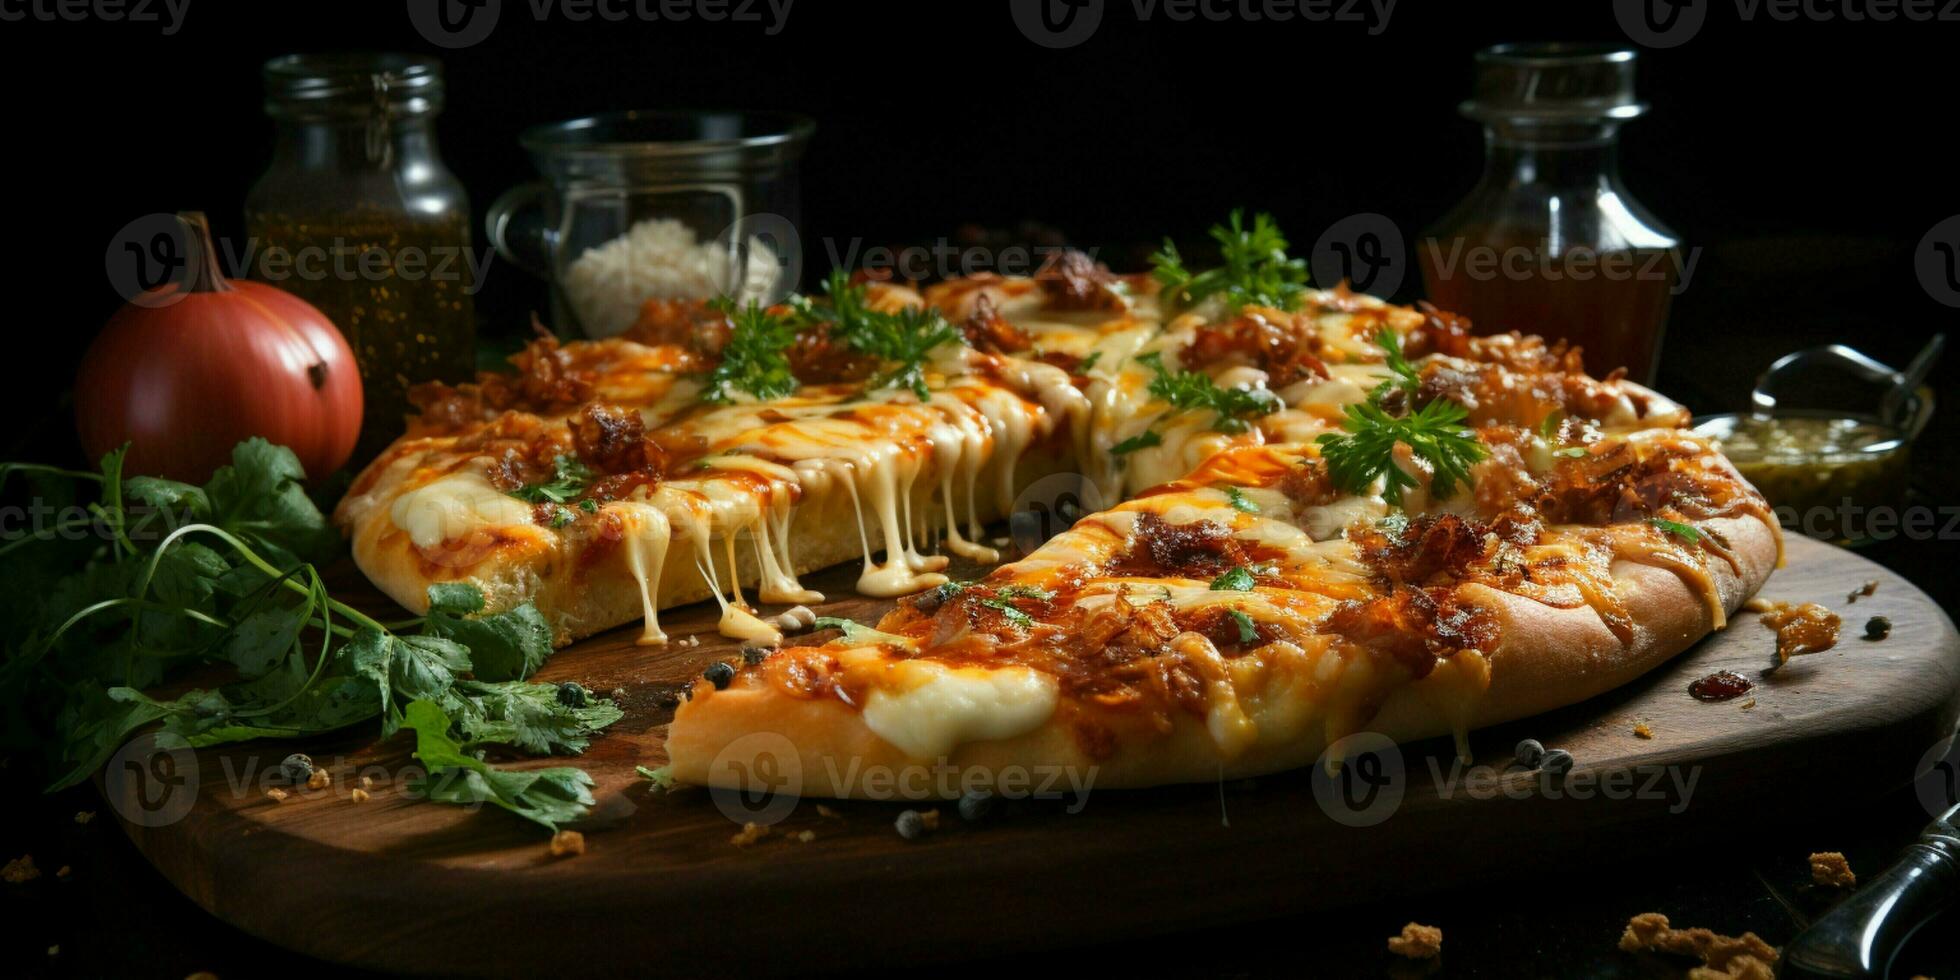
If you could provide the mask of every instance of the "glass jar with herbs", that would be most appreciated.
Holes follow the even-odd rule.
[[[476,323],[473,303],[477,262],[471,252],[470,213],[463,187],[439,157],[433,121],[443,105],[443,75],[437,60],[412,55],[339,53],[284,56],[265,64],[266,111],[276,124],[272,161],[246,200],[246,220],[253,247],[252,273],[307,300],[324,312],[347,338],[356,355],[365,394],[365,419],[354,463],[363,463],[402,431],[409,387],[422,381],[466,381],[473,373]]]

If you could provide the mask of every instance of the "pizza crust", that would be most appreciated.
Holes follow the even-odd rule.
[[[872,731],[861,712],[831,697],[797,698],[746,672],[727,690],[715,690],[703,681],[677,713],[666,743],[673,775],[682,782],[735,788],[765,755],[796,778],[803,796],[934,800],[974,789],[1001,789],[1009,777],[1035,779],[1058,773],[1063,789],[1071,778],[1102,788],[1129,788],[1247,777],[1302,767],[1317,760],[1330,744],[1328,725],[1272,723],[1239,753],[1225,753],[1204,720],[1179,713],[1168,732],[1159,733],[1134,718],[1100,711],[1094,719],[1112,733],[1115,752],[1099,759],[1085,752],[1072,727],[1082,707],[1064,702],[1045,723],[1019,736],[959,745],[943,759],[916,759]],[[1461,693],[1481,680],[1467,653],[1447,660],[1426,678],[1399,686],[1360,729],[1407,742],[1493,725],[1574,704],[1624,684],[1689,648],[1715,628],[1713,613],[1702,590],[1674,571],[1621,559],[1611,567],[1617,591],[1635,625],[1631,642],[1622,643],[1589,607],[1562,609],[1478,585],[1465,586],[1462,596],[1491,610],[1501,623],[1503,642],[1488,658],[1488,687],[1472,698]],[[1703,527],[1727,540],[1741,571],[1710,555],[1707,565],[1722,608],[1732,615],[1763,585],[1778,562],[1778,530],[1756,516],[1704,520]],[[879,769],[894,774],[875,783],[866,775]]]

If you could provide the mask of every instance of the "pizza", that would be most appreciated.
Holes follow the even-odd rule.
[[[1474,336],[1460,316],[1309,285],[1263,215],[1248,229],[1236,218],[1217,235],[1225,264],[1196,273],[1168,246],[1150,275],[1118,275],[1071,251],[1029,277],[975,275],[923,287],[834,276],[824,295],[769,307],[653,302],[622,337],[560,344],[545,334],[512,360],[518,371],[421,391],[410,432],[365,469],[337,512],[363,571],[411,609],[442,581],[475,583],[494,609],[534,602],[561,642],[636,621],[645,644],[661,645],[660,610],[709,598],[721,605],[721,632],[748,642],[743,663],[694,683],[666,741],[674,778],[713,785],[740,778],[759,731],[783,737],[801,758],[805,794],[864,795],[836,762],[958,773],[953,785],[983,787],[1006,767],[1095,766],[1099,786],[1144,786],[1297,768],[1359,730],[1403,740],[1452,734],[1573,703],[1625,683],[1722,626],[1779,562],[1781,538],[1767,504],[1710,442],[1689,432],[1683,407],[1615,373],[1588,376],[1579,351],[1517,334]],[[1072,472],[1106,505],[1026,555],[1005,556],[987,531],[1037,479]],[[879,624],[842,623],[790,646],[763,606],[820,602],[798,576],[857,559],[860,593],[900,599]],[[973,581],[949,580],[947,555],[1003,565]],[[899,781],[929,795],[946,780]]]

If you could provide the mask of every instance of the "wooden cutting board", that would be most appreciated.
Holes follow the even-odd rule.
[[[943,806],[938,830],[910,843],[893,832],[899,804],[799,802],[747,848],[731,842],[744,801],[695,789],[655,793],[633,767],[659,765],[673,691],[712,660],[737,656],[713,631],[713,605],[662,614],[671,636],[699,636],[699,647],[637,648],[625,628],[561,650],[540,676],[623,693],[626,717],[577,761],[598,781],[586,855],[553,859],[538,828],[498,810],[472,811],[409,800],[394,780],[412,768],[407,737],[380,744],[370,735],[210,749],[173,759],[176,769],[104,782],[132,840],[180,889],[219,918],[314,957],[400,972],[497,973],[561,970],[649,973],[886,965],[1145,935],[1443,887],[1606,845],[1624,851],[1676,842],[1697,829],[1761,818],[1762,807],[1854,799],[1907,782],[1921,753],[1950,732],[1960,701],[1960,642],[1949,619],[1912,584],[1852,553],[1796,537],[1764,597],[1826,603],[1847,620],[1840,646],[1761,679],[1774,639],[1752,613],[1637,683],[1562,711],[1472,734],[1472,748],[1489,769],[1455,770],[1447,739],[1357,760],[1345,786],[1308,770],[1222,784],[1003,802],[987,820],[967,824]],[[275,803],[257,778],[298,749],[332,768],[334,787]],[[1564,787],[1503,766],[1525,736],[1571,751],[1578,763]],[[1759,680],[1754,692],[1727,703],[1699,703],[1686,692],[1691,681],[1725,667]],[[850,597],[821,611],[872,622],[889,603]],[[811,578],[827,595],[848,596],[851,568]],[[1890,616],[1894,630],[1882,643],[1860,638],[1870,615]],[[375,779],[370,802],[349,795],[363,770]],[[1846,593],[1872,579],[1877,593],[1847,606]]]

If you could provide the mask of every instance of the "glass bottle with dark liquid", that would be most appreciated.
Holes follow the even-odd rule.
[[[475,362],[474,276],[480,264],[471,257],[470,212],[463,188],[439,156],[433,122],[444,101],[440,63],[422,56],[348,53],[285,56],[266,64],[267,110],[277,124],[272,163],[246,199],[247,228],[259,253],[253,273],[313,303],[335,323],[354,350],[365,392],[364,420],[354,463],[360,466],[402,433],[410,388],[424,381],[460,382],[473,377]]]
[[[1460,204],[1423,235],[1416,246],[1428,296],[1438,307],[1470,317],[1479,334],[1515,330],[1581,345],[1589,373],[1601,376],[1620,366],[1636,381],[1652,381],[1668,307],[1682,276],[1680,241],[1632,199],[1620,181],[1617,163],[1618,126],[1647,110],[1633,98],[1634,51],[1609,47],[1558,43],[1501,45],[1477,53],[1474,95],[1460,110],[1485,126],[1487,155],[1483,179]]]

